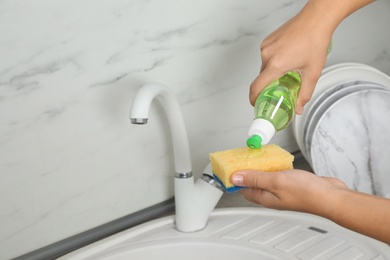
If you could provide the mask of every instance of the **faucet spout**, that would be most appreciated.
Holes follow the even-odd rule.
[[[149,116],[149,111],[152,101],[156,98],[162,105],[167,116],[171,133],[173,145],[175,169],[176,172],[174,184],[175,188],[175,209],[176,213],[175,220],[176,227],[179,231],[186,232],[192,232],[200,230],[206,226],[209,215],[215,207],[223,193],[222,189],[216,184],[212,178],[206,175],[194,182],[194,178],[192,171],[189,143],[183,117],[181,111],[180,106],[173,93],[170,89],[161,84],[154,83],[145,85],[139,89],[132,103],[130,114],[131,123],[136,124],[146,124]]]
[[[132,124],[146,124],[149,116],[149,112],[152,101],[156,98],[161,104],[164,109],[168,119],[172,138],[173,145],[174,159],[176,175],[187,177],[192,177],[192,169],[190,152],[189,143],[184,121],[179,104],[172,91],[162,84],[156,83],[151,83],[145,85],[137,92],[132,104],[130,112],[130,119]]]

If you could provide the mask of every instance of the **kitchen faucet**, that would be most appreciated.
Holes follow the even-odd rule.
[[[159,83],[152,83],[144,85],[140,88],[134,97],[130,112],[131,123],[136,124],[146,124],[149,116],[149,110],[153,100],[157,99],[163,107],[168,119],[173,144],[174,160],[176,174],[174,179],[175,205],[175,222],[177,230],[184,232],[192,232],[200,230],[206,226],[209,215],[214,209],[222,195],[223,191],[219,183],[216,182],[210,174],[204,174],[195,183],[192,171],[189,142],[185,125],[180,106],[173,92],[165,86]]]

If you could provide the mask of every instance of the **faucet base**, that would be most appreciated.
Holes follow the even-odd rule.
[[[175,200],[176,214],[175,218],[177,230],[183,232],[195,232],[204,229],[206,226],[209,215],[214,209],[223,194],[223,191],[216,187],[213,182],[210,183],[207,177],[198,179],[194,186],[194,180],[193,177],[184,179],[175,178]]]

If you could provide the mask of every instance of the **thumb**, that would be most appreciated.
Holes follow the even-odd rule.
[[[301,72],[301,76],[302,80],[301,87],[299,91],[297,100],[296,105],[296,113],[300,115],[301,114],[303,113],[304,107],[310,100],[313,94],[316,85],[321,75],[321,69],[317,70],[319,71],[315,70],[310,71],[306,70],[303,72]]]
[[[254,170],[247,170],[243,171],[238,171],[234,173],[231,177],[231,181],[234,185],[252,188],[262,189],[266,189],[268,190],[271,186],[272,180],[275,176],[275,172],[262,172]]]

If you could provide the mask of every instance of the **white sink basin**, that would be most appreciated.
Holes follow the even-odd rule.
[[[172,240],[168,241],[151,243],[150,245],[141,245],[137,248],[129,248],[125,247],[118,250],[108,252],[96,259],[134,259],[141,260],[164,259],[198,260],[201,259],[228,259],[237,260],[237,256],[243,257],[245,259],[258,259],[261,255],[263,259],[277,259],[279,257],[271,256],[265,252],[260,252],[249,248],[219,243],[195,241],[185,241],[183,242]]]
[[[225,260],[250,259],[339,259],[343,260],[362,259],[386,259],[390,254],[390,247],[383,243],[343,228],[328,220],[308,214],[286,211],[278,211],[260,208],[231,208],[215,210],[210,217],[207,227],[202,231],[191,233],[182,233],[175,229],[173,216],[163,218],[149,222],[107,238],[73,252],[59,259],[132,259],[140,260],[163,259],[178,260],[221,259]]]

